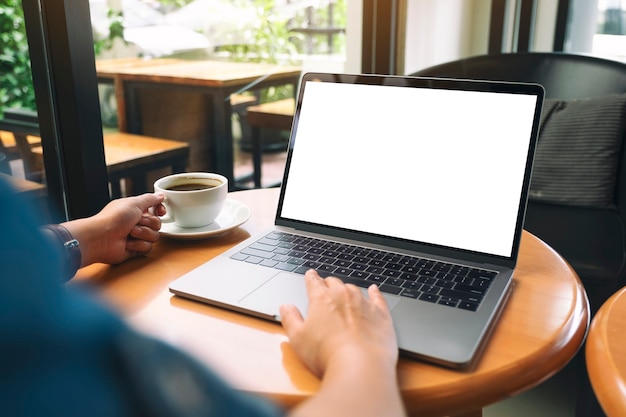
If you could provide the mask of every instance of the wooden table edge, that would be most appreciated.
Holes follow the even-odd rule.
[[[549,345],[550,349],[537,352],[524,360],[525,365],[536,364],[527,367],[528,371],[522,374],[513,366],[506,372],[496,371],[485,374],[484,378],[492,378],[494,373],[499,375],[494,380],[501,388],[497,391],[492,390],[493,385],[489,388],[483,385],[479,396],[475,387],[469,390],[466,381],[458,381],[448,386],[447,395],[439,400],[435,400],[436,394],[440,394],[438,389],[429,390],[419,389],[420,395],[409,389],[402,389],[403,399],[409,413],[413,412],[420,416],[439,416],[438,412],[442,407],[446,406],[453,410],[451,416],[480,415],[478,410],[502,400],[515,396],[544,382],[564,368],[576,355],[582,347],[588,332],[590,317],[590,309],[584,286],[572,268],[568,265],[572,273],[576,278],[576,297],[577,301],[571,310],[580,311],[579,315],[573,314],[561,331],[553,336],[553,343]],[[554,252],[551,248],[540,239],[525,230],[524,235],[536,240]],[[449,392],[454,392],[456,407],[450,407]],[[425,407],[420,402],[420,398],[428,398],[429,407]],[[549,373],[544,372],[545,367],[551,369]],[[565,345],[558,341],[569,340]],[[478,397],[482,401],[475,401]]]
[[[612,320],[611,316],[618,307],[619,302],[626,303],[626,288],[623,288],[608,299],[597,312],[591,324],[586,344],[586,363],[589,377],[595,394],[605,413],[609,416],[626,416],[626,381],[618,376],[618,366],[611,351],[609,339],[610,325]],[[626,335],[624,341],[626,342]]]
[[[480,395],[476,395],[475,388],[468,386],[466,377],[454,382],[443,392],[436,387],[432,389],[421,387],[401,386],[403,399],[409,412],[422,416],[439,415],[438,410],[447,409],[453,415],[477,415],[483,407],[520,393],[539,384],[561,370],[577,353],[585,337],[589,321],[588,301],[582,284],[569,265],[545,243],[528,232],[524,232],[524,238],[533,250],[546,251],[546,257],[558,259],[556,273],[562,272],[568,282],[573,279],[567,296],[569,311],[561,313],[568,319],[552,333],[546,347],[524,358],[516,364],[512,364],[487,387],[483,388]],[[270,397],[288,408],[311,396],[316,388],[314,384],[303,390],[274,392],[265,391],[262,387],[242,388],[243,391]],[[240,192],[246,194],[242,201],[253,201],[257,198],[254,194],[257,190]],[[489,379],[503,371],[495,368],[485,373],[481,378]],[[415,362],[410,359],[401,359],[399,368],[406,364],[410,365]],[[460,396],[450,404],[450,392]],[[428,398],[429,405],[425,406],[422,402],[423,398]],[[254,216],[250,219],[257,228],[257,220]],[[266,191],[273,191],[276,198],[278,193],[278,189]],[[498,387],[494,392],[489,391],[494,385]],[[131,270],[131,265],[121,268]],[[232,193],[231,197],[236,198],[237,193]],[[263,226],[263,222],[259,222],[258,226]]]
[[[443,407],[451,410],[450,416],[463,417],[477,417],[482,416],[482,409],[497,402],[517,395],[542,383],[563,369],[579,351],[586,337],[589,321],[589,311],[587,298],[583,285],[578,281],[576,288],[577,297],[580,302],[576,308],[580,307],[581,315],[571,317],[567,324],[559,334],[555,336],[550,356],[546,356],[544,352],[539,352],[525,359],[525,363],[534,363],[536,367],[529,367],[530,371],[521,375],[512,367],[508,373],[492,372],[499,375],[496,379],[502,388],[497,392],[483,386],[478,396],[475,385],[469,388],[466,381],[459,381],[449,385],[445,396],[441,396],[441,391],[437,386],[431,390],[420,388],[416,390],[406,389],[400,387],[402,399],[409,416],[432,417],[441,416],[440,411]],[[314,393],[280,393],[260,391],[245,391],[252,394],[271,398],[288,409],[309,398]],[[400,357],[399,366],[404,362],[411,363],[416,359]],[[555,342],[564,338],[570,341],[564,346]],[[546,366],[553,371],[547,374],[542,371]],[[425,407],[422,398],[428,398],[428,406]],[[453,406],[450,402],[450,396],[455,397]],[[486,378],[493,377],[489,373]],[[475,401],[478,397],[482,401]]]

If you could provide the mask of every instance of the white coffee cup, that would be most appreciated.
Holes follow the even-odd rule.
[[[220,174],[201,172],[192,172],[169,175],[158,179],[154,184],[154,190],[165,195],[164,204],[168,214],[162,218],[163,222],[172,221],[178,226],[185,228],[197,228],[211,224],[217,217],[222,210],[228,191],[228,179]]]

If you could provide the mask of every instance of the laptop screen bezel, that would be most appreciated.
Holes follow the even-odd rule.
[[[540,84],[509,82],[423,77],[324,73],[312,72],[304,74],[301,80],[287,152],[287,158],[275,220],[275,225],[319,234],[393,248],[418,253],[426,252],[440,257],[464,260],[471,263],[490,264],[510,268],[515,266],[520,244],[529,191],[533,160],[539,129],[539,123],[545,92]],[[531,95],[536,97],[535,114],[530,136],[522,187],[519,200],[517,221],[515,227],[510,256],[502,256],[420,242],[356,231],[282,217],[283,202],[288,184],[288,178],[298,126],[303,96],[308,82],[324,82],[377,85],[440,89],[493,92]]]

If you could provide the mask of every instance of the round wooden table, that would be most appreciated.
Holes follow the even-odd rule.
[[[626,288],[623,288],[608,299],[598,311],[591,324],[586,344],[586,361],[590,380],[597,398],[605,413],[610,417],[617,417],[626,416]]]
[[[280,325],[174,296],[167,290],[170,282],[255,233],[272,226],[279,189],[264,189],[231,193],[228,198],[239,200],[251,208],[252,216],[245,224],[218,238],[196,241],[187,241],[162,238],[147,257],[131,260],[119,266],[95,265],[80,270],[74,281],[94,284],[99,294],[116,308],[138,329],[179,347],[215,369],[239,389],[267,396],[289,407],[314,394],[319,386],[319,380],[308,371],[294,354]],[[469,371],[457,371],[402,357],[398,366],[403,399],[410,414],[424,416],[461,415],[482,416],[482,407],[514,395],[538,384],[560,370],[575,354],[584,340],[589,320],[588,302],[582,285],[570,266],[552,249],[533,235],[524,231],[518,264],[514,277],[514,289],[477,365]]]

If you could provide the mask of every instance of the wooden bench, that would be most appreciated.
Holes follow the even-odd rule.
[[[133,134],[123,133],[109,133],[104,135],[104,144],[105,158],[111,191],[111,198],[118,198],[122,196],[122,189],[121,184],[124,180],[126,195],[134,195],[152,191],[152,185],[148,183],[148,174],[153,171],[169,167],[172,173],[185,172],[189,154],[189,145],[185,142]],[[32,152],[42,158],[43,151],[41,146],[32,147]]]
[[[111,190],[111,198],[118,198],[124,195],[145,193],[152,190],[152,186],[148,182],[148,174],[152,171],[169,167],[172,173],[185,172],[189,155],[189,145],[185,142],[125,133],[109,133],[104,135],[104,143],[105,157]],[[30,162],[25,164],[25,176],[32,179],[32,173],[27,171],[33,169],[43,170],[43,151],[40,138],[32,135],[28,135],[29,151],[31,155],[25,156]],[[17,150],[16,138],[11,132],[1,131],[0,138],[6,150],[12,153],[12,158],[21,157]],[[125,186],[125,193],[122,193],[122,181]],[[28,180],[36,184],[37,181]],[[42,172],[39,177],[43,177]]]
[[[0,146],[4,147],[4,149],[8,155],[9,158],[12,159],[19,158],[20,156],[15,138],[12,132],[0,130]],[[36,146],[41,144],[41,138],[37,136],[27,135],[28,143],[32,146]]]
[[[180,141],[123,133],[110,133],[104,135],[105,158],[111,187],[111,193],[114,198],[121,195],[120,182],[126,180],[126,194],[139,194],[152,191],[152,185],[148,180],[148,174],[152,171],[168,167],[171,173],[185,172],[189,158],[190,148],[188,143]]]
[[[267,128],[285,130],[289,131],[292,125],[295,108],[295,99],[290,98],[247,107],[247,122],[251,129],[251,133],[253,160],[253,179],[255,188],[261,188],[262,164],[261,136],[260,129]]]
[[[151,190],[152,186],[148,182],[148,173],[158,169],[169,168],[173,173],[185,171],[189,155],[189,144],[179,141],[125,133],[109,133],[103,135],[105,159],[110,185],[110,193],[112,198],[122,197],[121,181],[125,181],[126,189],[126,195],[139,194]],[[29,110],[17,109],[5,110],[3,117],[0,121],[0,129],[12,133],[15,148],[24,162],[25,177],[31,180],[35,178],[40,182],[44,181],[43,157],[37,113]],[[5,141],[5,137],[1,137],[3,146]]]

